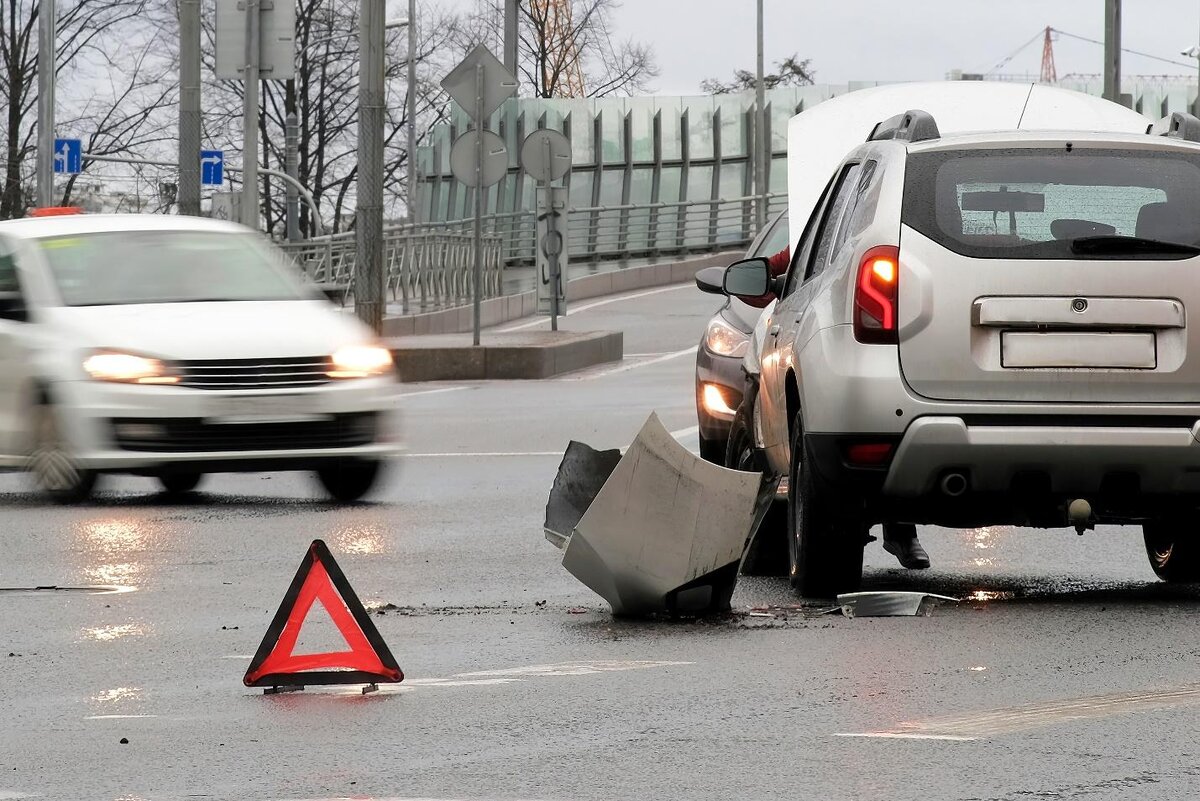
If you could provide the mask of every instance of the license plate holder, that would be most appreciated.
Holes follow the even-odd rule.
[[[212,422],[233,424],[241,423],[282,422],[317,420],[327,417],[318,408],[316,399],[309,395],[297,394],[287,395],[261,395],[238,397],[226,397],[217,399],[207,419]]]
[[[1005,368],[1082,369],[1134,369],[1153,370],[1157,367],[1156,334],[1148,332],[1020,332],[1008,331],[1001,334],[1001,366]]]

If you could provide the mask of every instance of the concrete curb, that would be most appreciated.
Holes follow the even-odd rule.
[[[619,332],[539,332],[514,334],[490,334],[483,337],[480,346],[472,346],[469,336],[442,335],[406,337],[388,340],[402,382],[468,380],[542,379],[600,364],[621,360],[623,356],[623,334]]]
[[[567,297],[572,303],[591,298],[644,288],[681,283],[692,279],[698,270],[715,265],[726,265],[737,259],[744,251],[739,250],[710,254],[690,259],[615,270],[577,278],[568,282]],[[473,326],[473,308],[465,306],[417,315],[386,317],[383,322],[384,337],[399,337],[434,334],[447,334],[471,331]],[[531,291],[487,300],[481,302],[481,325],[485,328],[536,314],[536,294]]]

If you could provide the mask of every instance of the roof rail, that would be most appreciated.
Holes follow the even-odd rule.
[[[936,122],[930,113],[920,110],[910,110],[881,122],[876,125],[866,141],[875,141],[892,139],[916,142],[939,139],[940,135]]]
[[[1180,139],[1192,142],[1200,142],[1200,118],[1186,112],[1174,112],[1169,115],[1150,125],[1147,130],[1148,134]]]

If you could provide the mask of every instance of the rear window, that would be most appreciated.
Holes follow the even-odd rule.
[[[956,253],[976,258],[1071,259],[1100,258],[1180,258],[1183,254],[1136,253],[1080,253],[1071,241],[1093,237],[1129,237],[1196,246],[1200,239],[1200,157],[1174,152],[1060,147],[1053,149],[962,150],[912,154],[907,163],[902,222]]]

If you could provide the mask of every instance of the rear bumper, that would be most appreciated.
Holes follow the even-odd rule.
[[[968,494],[1016,492],[1027,487],[1052,495],[1093,495],[1117,490],[1127,494],[1200,496],[1200,420],[1171,426],[1139,426],[1079,425],[1066,420],[1054,425],[969,425],[962,417],[930,416],[913,421],[902,437],[883,484],[882,494],[895,497],[917,497],[936,492],[943,477],[955,471],[967,478]]]

